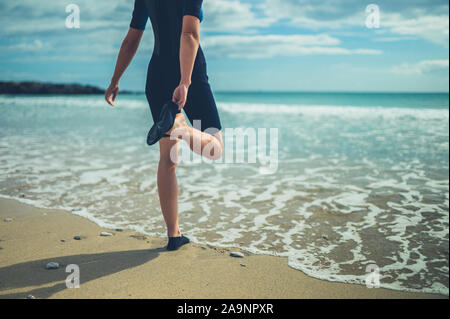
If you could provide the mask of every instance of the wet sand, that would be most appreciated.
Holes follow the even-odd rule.
[[[448,298],[440,295],[402,292],[379,288],[368,289],[367,286],[329,282],[309,277],[299,271],[288,266],[286,258],[245,253],[245,258],[229,257],[230,252],[240,249],[225,249],[191,243],[174,252],[165,251],[166,239],[148,237],[131,230],[116,231],[102,228],[90,221],[66,211],[37,208],[14,200],[0,198],[0,298],[27,298],[30,294],[36,298],[276,298]],[[65,271],[68,264],[77,264],[80,270],[80,288],[67,289],[65,281],[68,275]],[[60,263],[59,269],[48,270],[44,267],[51,261]],[[114,235],[106,237],[99,236],[103,230]],[[81,240],[75,240],[73,236],[81,236]]]

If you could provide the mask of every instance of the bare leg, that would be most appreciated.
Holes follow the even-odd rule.
[[[160,149],[160,159],[158,167],[157,179],[158,191],[162,212],[167,228],[167,233],[169,237],[181,236],[178,221],[178,187],[176,175],[177,159],[176,161],[172,161],[170,153],[171,148],[175,146],[178,154],[179,144],[177,140],[172,140],[168,138],[163,138],[159,141]]]
[[[177,237],[181,235],[178,222],[178,187],[176,175],[176,171],[179,153],[179,141],[167,138],[163,138],[159,140],[160,150],[160,159],[158,167],[157,180],[160,203],[163,215],[167,228],[167,233],[169,237]],[[188,143],[192,151],[198,154],[214,160],[220,158],[223,152],[223,144],[221,131],[213,135],[188,126],[186,122],[183,114],[177,114],[176,120],[172,129],[167,133],[179,136]],[[171,239],[169,238],[169,242],[168,249],[169,249]],[[181,239],[186,243],[186,238]]]
[[[180,112],[176,117],[174,125],[171,130],[168,131],[167,134],[171,134],[179,137],[187,143],[193,152],[206,157],[212,160],[216,160],[220,158],[223,154],[224,144],[222,138],[222,132],[220,131],[215,134],[209,134],[187,125],[184,115]]]

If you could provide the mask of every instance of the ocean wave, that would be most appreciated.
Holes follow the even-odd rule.
[[[431,120],[449,120],[449,109],[413,108],[406,108],[362,106],[345,106],[323,105],[296,105],[274,104],[260,104],[238,103],[219,103],[220,110],[234,114],[248,113],[257,114],[276,114],[301,115],[319,117],[341,117],[358,119],[361,118],[377,118],[379,117],[393,119],[401,117],[410,117],[418,119]]]
[[[254,114],[299,115],[318,117],[335,117],[352,118],[356,119],[361,118],[379,118],[379,117],[391,119],[406,117],[428,120],[449,120],[449,108],[416,108],[396,107],[374,106],[345,106],[314,104],[276,104],[254,103],[234,103],[217,101],[219,110],[232,114],[241,114],[250,113]],[[33,106],[83,107],[104,108],[109,107],[101,96],[84,96],[80,97],[54,96],[0,96],[0,105],[5,104],[18,107]],[[147,100],[143,96],[121,96],[116,102],[117,107],[127,109],[145,109],[149,108]]]
[[[81,96],[77,97],[71,96],[11,96],[4,95],[6,96],[0,96],[0,105],[3,104],[13,107],[23,107],[32,106],[43,107],[41,106],[50,107],[54,106],[61,107],[77,107],[110,108],[102,96],[95,95],[93,96]],[[135,109],[148,108],[148,104],[146,100],[141,98],[138,96],[131,98],[125,95],[117,99],[115,103],[117,107],[129,109]]]

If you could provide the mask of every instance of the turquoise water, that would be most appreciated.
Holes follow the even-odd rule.
[[[283,93],[275,92],[217,92],[215,95],[218,100],[222,102],[233,102],[271,104],[304,105],[323,105],[346,106],[359,106],[363,107],[372,106],[406,108],[445,108],[449,108],[449,97],[447,93],[351,93],[304,92],[287,92]]]
[[[182,230],[196,242],[228,247],[239,247],[255,253],[288,256],[289,265],[311,276],[327,280],[365,284],[367,264],[375,264],[380,268],[380,286],[394,289],[448,294],[449,136],[449,94],[339,93],[314,93],[216,92],[216,98],[225,134],[239,128],[254,130],[267,128],[267,147],[274,146],[277,151],[270,168],[258,156],[256,162],[183,162],[178,166],[180,219]],[[119,95],[116,107],[112,108],[105,103],[102,96],[0,96],[0,194],[40,206],[67,208],[106,227],[128,227],[150,235],[165,236],[165,228],[159,205],[156,184],[156,172],[159,154],[158,147],[148,147],[144,141],[152,122],[145,95]],[[236,144],[238,134],[225,141],[225,154],[231,150],[248,156],[258,146],[251,143],[240,149]],[[272,139],[270,128],[277,130],[277,139]],[[181,153],[189,153],[184,145]]]

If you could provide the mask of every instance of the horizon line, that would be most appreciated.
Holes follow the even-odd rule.
[[[349,94],[353,93],[364,94],[370,93],[371,94],[449,94],[450,91],[382,91],[372,90],[374,91],[362,90],[351,91],[347,90],[262,90],[258,89],[240,90],[214,90],[213,88],[213,93],[217,93],[221,94],[226,93],[274,93],[282,94],[305,93],[343,93]],[[101,90],[105,91],[106,89],[93,84],[83,84],[76,82],[45,82],[29,80],[16,81],[12,80],[0,80],[0,82],[12,82],[19,83],[32,82],[41,84],[60,85],[76,85],[93,87]],[[135,91],[125,88],[122,91],[122,93],[133,94],[145,94],[145,91]]]

